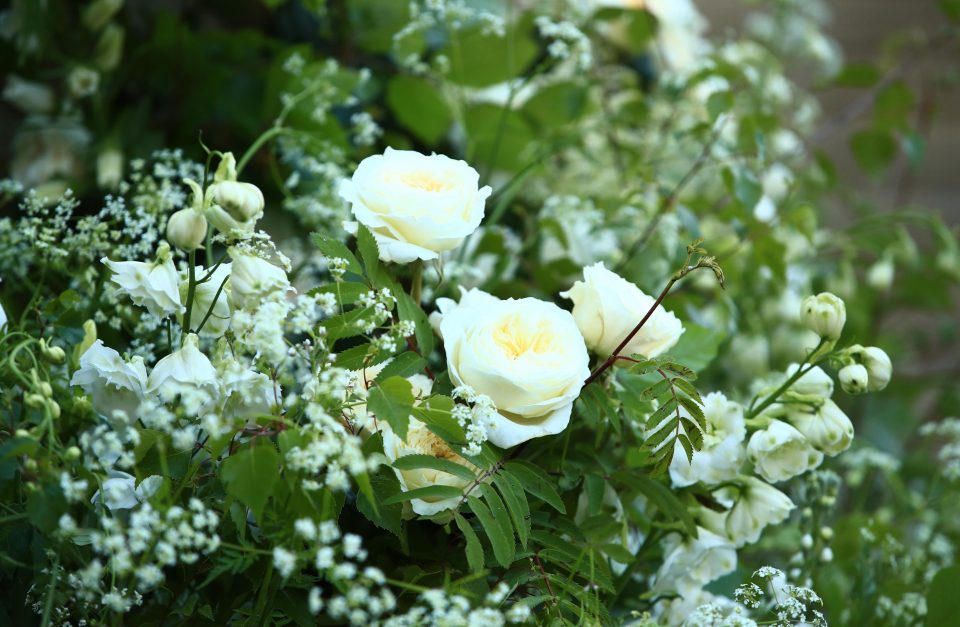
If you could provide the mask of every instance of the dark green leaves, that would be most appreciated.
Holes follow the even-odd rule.
[[[957,593],[960,589],[960,566],[952,566],[938,570],[928,590],[926,599],[928,611],[925,623],[926,627],[947,627],[956,624],[957,618],[960,613],[960,597]]]
[[[382,501],[382,505],[390,505],[407,501],[414,499],[435,500],[441,500],[451,498],[457,498],[462,496],[462,490],[455,487],[444,485],[433,485],[394,494]]]
[[[369,411],[375,415],[378,419],[386,421],[397,435],[402,439],[406,439],[414,398],[410,381],[398,376],[392,376],[370,390],[367,404]]]
[[[691,382],[697,375],[685,366],[675,363],[668,356],[655,359],[641,361],[630,369],[637,374],[657,373],[661,378],[641,392],[641,398],[657,401],[658,405],[647,421],[647,437],[643,448],[648,452],[653,475],[664,474],[669,467],[675,451],[675,445],[678,441],[691,463],[694,451],[702,449],[705,420],[701,407],[703,402],[699,394]]]
[[[509,473],[513,474],[522,486],[524,490],[550,505],[560,513],[565,513],[565,507],[554,485],[554,481],[540,468],[526,461],[516,460],[507,463],[504,467]]]
[[[504,567],[508,567],[512,564],[515,554],[515,547],[512,535],[503,525],[505,512],[492,511],[482,500],[474,496],[470,496],[467,500],[471,510],[475,515],[485,533],[490,541],[497,563]]]
[[[226,485],[227,493],[235,497],[252,510],[258,520],[280,474],[280,457],[273,444],[265,440],[260,440],[250,447],[241,449],[226,459],[221,466],[221,477]]]
[[[360,264],[353,254],[344,243],[325,234],[317,232],[312,235],[312,241],[322,254],[329,259],[339,258],[347,261],[347,271],[360,275],[362,271]]]
[[[476,533],[468,521],[456,512],[454,518],[458,528],[464,536],[466,543],[466,554],[468,565],[471,571],[475,572],[481,572],[484,568],[484,554],[482,546]]]
[[[851,148],[857,162],[866,173],[873,177],[881,175],[893,160],[897,151],[897,144],[891,132],[887,130],[875,129],[868,129],[854,134],[851,138]]]
[[[436,88],[424,79],[405,75],[398,75],[391,80],[387,89],[387,102],[396,115],[398,120],[419,138],[429,144],[437,143],[452,121],[452,114]]]

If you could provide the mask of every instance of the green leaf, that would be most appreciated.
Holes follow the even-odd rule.
[[[504,467],[517,478],[525,490],[548,504],[561,513],[565,513],[565,507],[550,477],[541,469],[528,462],[520,460],[516,460],[507,463]]]
[[[496,522],[505,536],[509,539],[511,554],[508,561],[512,562],[515,555],[514,551],[515,547],[513,540],[514,531],[510,516],[504,503],[500,496],[490,484],[486,483],[482,483],[479,487],[481,494]]]
[[[322,285],[309,291],[310,295],[330,293],[337,297],[337,302],[342,306],[356,303],[359,298],[371,290],[365,283],[350,281],[339,281]]]
[[[374,524],[398,537],[402,537],[402,519],[403,507],[401,503],[388,505],[383,502],[389,498],[401,493],[401,487],[395,473],[391,471],[378,473],[370,477],[373,497],[369,498],[364,494],[360,494],[357,499],[357,506],[359,511]]]
[[[227,492],[252,510],[258,521],[280,475],[281,458],[270,440],[260,439],[254,445],[240,450],[229,456],[221,466],[221,477],[225,484]]]
[[[395,376],[389,378],[370,389],[367,404],[369,411],[379,419],[384,420],[402,440],[406,440],[414,399],[411,382],[401,377]]]
[[[484,568],[484,554],[482,546],[476,533],[467,520],[459,513],[455,511],[454,519],[458,527],[463,534],[466,542],[466,555],[469,568],[472,572],[477,573],[482,572]]]
[[[429,144],[436,144],[450,125],[453,117],[447,105],[434,86],[422,78],[400,74],[391,80],[387,88],[387,102],[399,121],[420,139]]]
[[[508,473],[502,471],[494,475],[493,482],[500,492],[509,512],[521,546],[526,550],[531,525],[529,507],[522,486]]]
[[[586,108],[587,102],[587,93],[584,87],[568,82],[558,82],[540,89],[523,105],[523,112],[541,126],[547,129],[553,129],[574,121],[582,115]]]
[[[394,376],[405,377],[421,372],[426,365],[425,359],[415,352],[407,351],[396,357],[382,369],[375,379],[376,383],[382,381]]]
[[[476,87],[482,87],[496,84],[517,76],[535,59],[538,49],[529,36],[532,14],[528,14],[529,18],[520,20],[512,24],[508,23],[505,37],[500,37],[492,33],[484,34],[483,27],[479,26],[454,33],[449,46],[442,51],[450,61],[449,79],[458,84]]]
[[[897,144],[890,131],[878,129],[871,129],[855,133],[851,138],[851,146],[855,159],[863,170],[869,175],[875,178],[882,174],[894,159],[897,152]]]
[[[362,275],[362,269],[360,264],[354,255],[343,242],[339,240],[322,233],[313,233],[312,240],[314,244],[326,258],[337,258],[344,259],[347,263],[347,271],[351,272],[358,275]]]
[[[361,257],[366,275],[376,287],[380,288],[384,287],[379,257],[379,247],[371,231],[364,225],[358,223],[357,238],[357,247]]]
[[[584,481],[584,485],[587,496],[587,515],[593,515],[599,514],[603,502],[605,487],[603,478],[596,474],[590,473],[585,476]]]
[[[687,533],[695,537],[697,535],[696,524],[688,509],[664,483],[643,474],[619,471],[614,474],[614,479],[640,492],[658,509],[667,516],[668,520],[680,521]]]
[[[417,498],[427,500],[441,500],[451,498],[462,497],[462,490],[451,486],[441,485],[432,485],[424,487],[406,491],[395,494],[383,500],[382,505],[386,506],[411,500]]]
[[[423,468],[428,468],[448,473],[469,481],[477,479],[475,473],[465,466],[450,460],[438,458],[431,455],[417,454],[412,454],[400,457],[393,462],[393,467],[399,470],[407,470]]]
[[[471,511],[473,512],[491,543],[494,555],[498,563],[505,568],[510,566],[515,555],[512,537],[506,535],[488,508],[479,498],[471,496],[467,498]]]
[[[430,355],[434,347],[434,337],[433,330],[426,315],[418,303],[414,301],[412,297],[402,291],[398,293],[395,290],[394,294],[397,299],[397,309],[400,319],[415,322],[415,336],[418,352],[426,358]]]
[[[925,627],[950,627],[957,624],[957,618],[960,614],[960,566],[949,566],[938,571],[931,582],[926,595],[927,611]]]
[[[667,356],[670,360],[678,362],[697,372],[702,372],[715,359],[719,346],[727,335],[723,332],[705,328],[692,323],[686,323],[684,332],[677,345],[668,351]]]

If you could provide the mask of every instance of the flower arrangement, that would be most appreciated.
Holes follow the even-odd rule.
[[[97,54],[67,74],[65,100],[31,77],[10,76],[4,94],[45,131],[40,159],[17,158],[0,188],[6,213],[0,219],[0,491],[0,553],[4,623],[53,625],[491,625],[522,624],[655,625],[946,624],[960,572],[954,565],[957,502],[925,510],[925,499],[950,500],[960,476],[957,419],[930,421],[917,433],[936,454],[940,470],[909,469],[876,443],[878,407],[941,388],[898,383],[890,353],[904,352],[902,335],[877,332],[868,312],[902,269],[952,289],[960,278],[957,233],[933,215],[894,216],[873,243],[820,224],[813,208],[839,193],[831,165],[806,148],[817,123],[817,102],[786,73],[787,63],[806,58],[824,77],[843,75],[835,49],[820,29],[818,3],[777,2],[754,14],[748,32],[721,44],[706,37],[706,22],[691,2],[505,3],[503,10],[452,0],[410,4],[265,2],[267,11],[301,11],[332,30],[354,24],[362,62],[299,44],[271,51],[272,122],[240,154],[207,146],[161,150],[127,161],[119,127],[105,134],[91,173],[76,157],[112,84],[122,85],[134,8],[119,0],[96,0],[74,8]],[[26,3],[7,11],[10,43],[26,58],[42,54]],[[922,255],[900,219],[930,227],[938,253]],[[860,165],[878,169],[877,138]],[[938,397],[943,408],[959,403],[955,389]],[[56,115],[84,131],[67,138]],[[892,493],[891,503],[867,504],[882,490]],[[878,255],[868,270],[855,259]]]

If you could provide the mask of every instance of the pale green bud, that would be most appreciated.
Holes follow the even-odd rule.
[[[844,302],[836,296],[828,292],[824,292],[814,296],[809,296],[802,301],[800,316],[802,324],[819,335],[822,339],[831,340],[837,340],[841,335],[846,319],[846,314]]]
[[[176,247],[186,251],[193,251],[200,247],[204,242],[207,232],[207,219],[203,214],[192,208],[186,208],[177,211],[168,219],[166,231],[166,239]]]

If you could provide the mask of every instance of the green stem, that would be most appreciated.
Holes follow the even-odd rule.
[[[822,358],[811,363],[809,368],[805,370],[803,367],[811,356],[818,354],[825,342],[822,338],[815,349],[798,365],[796,372],[762,402],[748,412],[746,419],[749,420],[755,417],[772,404],[788,389],[824,359]]]
[[[421,302],[422,286],[423,260],[416,260],[413,265],[413,276],[411,284],[411,297],[418,306],[419,306]]]
[[[181,342],[181,347],[186,337],[190,332],[190,328],[193,304],[197,282],[195,274],[196,250],[189,251],[188,260],[189,267],[188,272],[189,281],[185,314],[182,325]]]
[[[236,171],[238,177],[255,153],[266,143],[275,137],[283,133],[286,129],[281,126],[273,126],[262,133],[246,151],[236,165]]]
[[[254,616],[259,618],[259,624],[261,625],[265,624],[265,617],[263,614],[266,608],[267,598],[274,569],[272,559],[268,565],[265,573],[263,582],[261,584],[256,606],[254,612]]]
[[[58,552],[54,558],[51,578],[45,598],[41,624],[41,627],[47,627],[50,625],[55,591],[59,575],[59,570],[60,556]]]
[[[224,287],[226,282],[229,278],[229,276],[224,278],[214,296],[210,306],[205,315],[197,327],[196,331],[198,334],[212,314],[217,303],[219,297]]]
[[[28,518],[29,514],[26,512],[22,512],[24,513],[19,513],[2,517],[0,517],[0,524],[4,524],[9,522],[13,522],[24,519]]]

